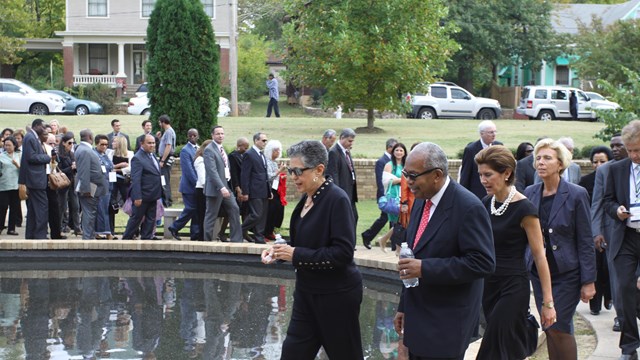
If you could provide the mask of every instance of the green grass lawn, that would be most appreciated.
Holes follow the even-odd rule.
[[[429,121],[413,119],[377,119],[374,124],[384,132],[373,134],[363,133],[357,136],[353,152],[356,158],[378,158],[382,152],[386,138],[393,137],[409,146],[416,141],[430,141],[439,144],[451,158],[456,158],[458,153],[470,142],[478,139],[477,125],[479,120],[433,120]],[[278,139],[285,147],[304,139],[320,139],[323,132],[330,127],[338,131],[345,127],[356,128],[366,126],[366,119],[342,119],[301,117],[299,108],[291,108],[291,112],[297,111],[296,117],[266,118],[262,115],[258,117],[221,118],[218,122],[226,128],[226,147],[232,148],[237,138],[243,136],[250,138],[257,131],[265,132],[270,139]],[[600,140],[593,138],[594,134],[603,127],[603,123],[591,122],[556,121],[548,122],[521,120],[497,120],[498,139],[508,147],[514,149],[523,141],[535,142],[536,138],[543,135],[555,138],[562,136],[572,136],[577,148],[602,144]],[[90,115],[86,116],[44,116],[45,121],[56,118],[77,135],[82,128],[92,128],[95,134],[111,132],[110,121],[115,118],[121,119],[122,131],[134,137],[141,134],[141,124],[145,117],[140,115]],[[19,128],[29,124],[35,117],[31,115],[15,114],[0,114],[1,127]],[[179,143],[186,143],[186,134],[178,134]],[[201,134],[201,141],[209,136]],[[283,110],[289,106],[284,103]]]

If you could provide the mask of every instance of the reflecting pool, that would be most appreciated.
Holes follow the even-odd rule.
[[[96,268],[95,264],[71,264],[48,267],[40,263],[32,266],[23,263],[9,271],[5,265],[0,271],[0,359],[144,359],[279,359],[281,346],[286,334],[293,298],[294,274],[291,267],[271,269],[225,264],[197,264],[189,268],[150,263],[138,264],[133,271],[130,263],[116,264]],[[366,280],[360,319],[366,359],[397,359],[398,337],[392,327],[401,284]],[[321,350],[318,359],[326,359]]]

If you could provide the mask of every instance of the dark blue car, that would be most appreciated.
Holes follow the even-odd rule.
[[[52,93],[60,96],[64,99],[65,103],[62,112],[64,114],[86,115],[89,114],[101,114],[104,112],[102,106],[94,101],[79,99],[63,91],[57,90],[45,90],[44,92]]]

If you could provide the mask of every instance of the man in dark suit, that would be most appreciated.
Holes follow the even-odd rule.
[[[215,222],[218,217],[220,207],[223,206],[229,220],[230,228],[230,238],[231,242],[242,242],[242,227],[240,220],[239,209],[232,192],[229,182],[231,177],[230,173],[229,160],[222,144],[224,140],[224,129],[220,126],[215,126],[212,130],[212,135],[213,141],[204,151],[204,162],[207,180],[205,184],[204,191],[207,203],[204,224],[204,241],[212,241],[217,234],[214,234]]]
[[[246,152],[242,164],[241,177],[242,201],[248,201],[248,214],[242,224],[242,229],[245,239],[252,241],[248,234],[248,230],[253,229],[256,243],[265,243],[264,234],[266,223],[268,207],[268,200],[271,195],[270,186],[268,180],[266,160],[263,151],[268,141],[266,134],[262,133],[256,133],[253,137],[254,146]]]
[[[78,194],[78,198],[82,209],[81,216],[81,221],[84,240],[95,239],[95,230],[98,202],[100,197],[107,194],[109,185],[105,176],[107,171],[102,165],[97,153],[93,149],[93,133],[88,128],[80,131],[81,142],[78,146],[75,152],[76,164],[77,173],[75,177],[75,190]]]
[[[111,122],[111,126],[113,130],[111,133],[107,134],[108,141],[109,143],[107,148],[112,149],[113,139],[118,136],[122,136],[126,138],[127,142],[127,149],[129,149],[131,145],[131,143],[128,135],[120,131],[121,125],[119,120],[114,118]]]
[[[480,139],[467,145],[464,150],[463,155],[460,173],[459,183],[474,194],[480,199],[487,195],[486,189],[482,185],[479,180],[477,164],[476,164],[474,159],[476,154],[485,148],[494,145],[502,145],[502,143],[495,140],[497,132],[495,124],[489,120],[484,120],[478,126],[478,130],[480,135]]]
[[[29,196],[27,200],[27,216],[25,234],[25,239],[47,239],[48,202],[47,199],[48,175],[51,171],[51,156],[45,152],[39,137],[47,134],[43,119],[35,119],[24,138],[22,145],[22,156],[18,183],[26,185]]]
[[[536,173],[534,166],[534,158],[533,153],[517,161],[516,172],[516,188],[519,192],[523,193],[526,188],[531,185],[540,181]],[[543,139],[548,138],[545,136],[537,138],[536,143]]]
[[[241,177],[242,161],[249,146],[248,138],[242,137],[237,139],[236,145],[236,149],[229,154],[229,161],[231,176],[230,183],[240,210],[240,214],[243,220],[247,213],[247,206],[245,202],[241,201],[242,194],[241,183]]]
[[[341,133],[338,141],[331,149],[328,154],[328,164],[325,174],[332,179],[334,184],[343,189],[347,194],[351,202],[355,220],[355,224],[357,227],[358,215],[356,204],[358,200],[357,191],[355,167],[351,155],[351,151],[356,134],[351,128],[344,128]]]
[[[154,136],[154,137],[156,144],[160,144],[160,139],[152,134],[151,133],[153,129],[152,127],[152,123],[151,121],[147,119],[142,122],[142,124],[143,134],[137,137],[135,146],[134,153],[137,153],[144,141],[144,139],[146,135],[150,135]],[[157,153],[157,146],[156,148],[156,155]]]
[[[188,129],[187,135],[188,139],[187,143],[180,152],[180,163],[182,174],[179,185],[179,191],[182,195],[184,209],[180,215],[168,229],[172,235],[177,240],[181,240],[178,233],[190,220],[197,218],[197,201],[195,193],[195,189],[197,180],[197,174],[194,165],[195,154],[198,147],[197,143],[199,136],[197,129]],[[200,229],[197,221],[192,221],[190,229],[190,240],[197,240]]]
[[[130,196],[134,205],[132,208],[133,213],[128,222],[125,231],[123,235],[123,239],[131,239],[141,223],[140,234],[140,239],[152,239],[154,226],[156,219],[156,214],[157,200],[161,198],[162,194],[162,178],[159,164],[155,156],[155,140],[153,136],[147,135],[140,149],[133,157],[131,163],[131,185]]]
[[[618,296],[622,302],[621,336],[619,345],[622,351],[621,359],[638,359],[637,349],[640,345],[640,338],[636,319],[637,313],[636,307],[637,279],[636,271],[640,263],[640,120],[634,120],[624,127],[621,134],[622,140],[629,157],[611,164],[606,182],[603,204],[604,210],[613,220],[613,225],[611,231],[611,237],[608,241],[609,256],[613,261],[618,282]]]
[[[592,233],[596,250],[605,252],[608,265],[611,295],[616,313],[612,330],[617,331],[621,331],[620,322],[622,318],[622,304],[619,296],[617,296],[617,278],[611,252],[607,247],[613,235],[611,232],[614,225],[614,220],[610,217],[604,215],[603,198],[610,166],[617,161],[627,158],[627,153],[621,138],[621,134],[618,133],[613,135],[610,141],[610,145],[613,155],[613,159],[598,168],[595,173],[591,212],[592,219]]]
[[[408,181],[408,185],[416,197],[406,234],[406,242],[414,251],[415,259],[400,259],[398,265],[401,279],[419,278],[419,286],[403,289],[394,323],[397,332],[404,335],[404,344],[408,347],[411,360],[452,359],[462,359],[478,321],[484,278],[495,270],[495,258],[491,223],[486,209],[477,197],[449,178],[447,157],[438,145],[431,143],[421,143],[414,148],[407,158],[403,172]]]
[[[376,200],[385,195],[385,188],[382,181],[382,177],[385,165],[391,161],[391,154],[393,147],[398,143],[396,139],[391,138],[386,141],[386,149],[383,155],[375,162],[375,172],[377,192],[376,193]],[[380,231],[384,227],[388,220],[387,214],[381,211],[379,218],[376,219],[369,229],[366,230],[361,234],[364,246],[368,249],[371,248],[370,244],[373,239]]]

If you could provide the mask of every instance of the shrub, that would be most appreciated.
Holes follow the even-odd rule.
[[[99,83],[95,84],[89,85],[85,87],[81,86],[78,91],[78,97],[87,99],[96,102],[102,106],[105,114],[115,114],[117,109],[116,108],[116,104],[117,98],[116,89],[104,84]]]

